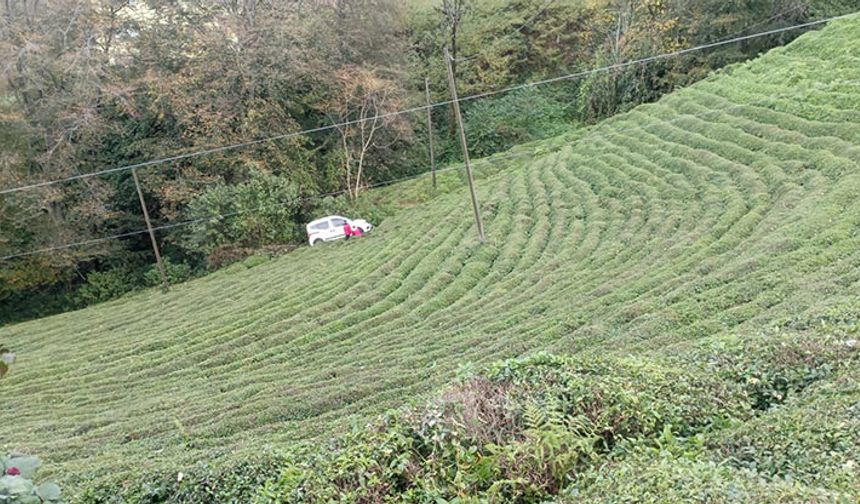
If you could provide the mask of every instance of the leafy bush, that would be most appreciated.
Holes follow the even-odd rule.
[[[208,255],[220,247],[229,246],[255,248],[271,244],[284,244],[298,241],[304,236],[301,221],[302,204],[298,187],[285,178],[255,171],[247,182],[236,185],[217,184],[200,195],[190,203],[185,218],[195,222],[175,236],[176,242],[189,253]]]
[[[95,271],[87,274],[87,282],[79,287],[74,296],[74,303],[78,306],[85,306],[118,298],[130,292],[146,287],[161,286],[161,279],[157,264],[152,264],[144,269],[131,266],[124,266],[116,267],[103,271]],[[192,277],[192,268],[186,264],[173,262],[167,257],[162,258],[168,280],[172,284],[182,282]]]
[[[710,443],[720,458],[729,460],[737,467],[754,471],[767,478],[793,480],[808,485],[828,488],[860,495],[860,481],[857,477],[860,463],[860,404],[857,400],[860,376],[855,367],[854,371],[843,374],[834,380],[814,385],[814,393],[809,396],[795,396],[785,407],[774,409],[746,424],[726,431]]]
[[[736,469],[700,456],[681,456],[669,450],[657,449],[643,451],[620,461],[609,463],[583,476],[564,493],[556,502],[560,504],[570,504],[582,502],[609,504],[635,503],[650,504],[659,504],[667,502],[691,502],[716,504],[729,503],[778,502],[787,503],[836,502],[853,502],[849,497],[830,490],[807,487],[788,481],[766,481],[753,471]]]
[[[521,385],[530,396],[544,402],[562,401],[565,413],[583,412],[604,436],[607,444],[625,438],[657,435],[667,427],[678,433],[685,434],[721,427],[730,418],[747,418],[750,414],[746,395],[738,388],[704,372],[697,372],[688,366],[670,367],[651,360],[629,358],[623,359],[599,357],[591,358],[558,357],[547,354],[539,354],[530,358],[509,360],[491,367],[486,373],[490,380],[510,380]],[[709,397],[708,403],[698,402],[697,397]]]
[[[765,410],[781,404],[810,385],[832,375],[841,369],[851,368],[860,358],[860,352],[845,344],[845,340],[828,333],[814,332],[782,333],[761,335],[731,336],[716,337],[701,343],[692,354],[685,355],[685,359],[702,363],[706,371],[715,373],[723,379],[741,384],[746,389],[754,408],[758,410]]]
[[[340,499],[362,502],[378,502],[396,498],[406,502],[424,502],[468,495],[492,501],[517,502],[539,502],[565,488],[576,474],[587,469],[622,440],[652,438],[667,430],[691,433],[722,426],[732,418],[744,418],[748,413],[744,395],[703,375],[692,375],[687,371],[665,369],[639,361],[600,359],[588,362],[539,354],[533,358],[507,361],[491,368],[484,377],[469,379],[426,408],[389,414],[379,424],[356,428],[324,451],[302,451],[292,456],[278,481],[268,483],[261,491],[260,499],[275,502],[319,502]],[[710,401],[696,400],[706,395]]]
[[[479,101],[465,110],[464,117],[469,143],[470,153],[475,157],[482,157],[506,150],[515,145],[560,134],[573,126],[566,125],[564,105],[534,87],[506,94],[502,97]]]
[[[191,278],[193,273],[191,266],[184,263],[175,263],[164,256],[163,263],[168,281],[171,285],[185,281]],[[148,286],[160,286],[162,282],[159,269],[157,265],[153,265],[148,268],[143,277],[144,284]]]
[[[215,465],[204,462],[181,472],[164,470],[140,475],[132,480],[125,480],[111,484],[91,486],[75,499],[80,502],[106,504],[133,502],[138,504],[222,502],[243,503],[251,502],[259,488],[278,474],[285,463],[283,457],[265,451],[260,456],[233,463]]]
[[[115,299],[127,293],[142,287],[143,281],[140,272],[132,268],[123,266],[101,271],[95,271],[87,274],[87,282],[78,289],[74,296],[78,305],[83,306]]]

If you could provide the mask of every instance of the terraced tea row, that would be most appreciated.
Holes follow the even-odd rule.
[[[517,157],[478,162],[479,190],[489,243],[479,246],[464,190],[446,193],[388,219],[366,238],[294,253],[247,269],[241,265],[177,287],[167,296],[152,291],[78,312],[6,328],[3,339],[20,353],[19,367],[5,384],[0,426],[4,447],[37,453],[48,461],[48,470],[74,486],[76,480],[165,466],[180,467],[200,459],[254,452],[267,445],[328,434],[350,423],[437,390],[466,363],[478,365],[539,350],[603,353],[664,352],[704,336],[811,317],[846,299],[843,293],[860,282],[860,207],[855,196],[860,188],[860,57],[860,22],[845,21],[776,52],[598,126],[588,132],[531,146]],[[824,61],[816,57],[816,47],[838,44],[847,48]],[[447,173],[442,183],[453,184],[459,175]]]

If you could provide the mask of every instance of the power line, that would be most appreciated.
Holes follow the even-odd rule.
[[[735,37],[752,29],[766,24],[772,21],[798,10],[809,7],[809,3],[805,4],[802,4],[778,13],[766,19],[747,26],[739,30],[738,30],[727,36],[714,42],[717,43],[729,42]],[[573,100],[562,108],[562,110],[566,110],[575,104],[577,100]],[[859,13],[848,14],[851,15],[855,15]],[[565,69],[569,71],[566,67]]]
[[[555,152],[564,147],[575,145],[584,141],[601,138],[605,139],[611,137],[635,131],[645,130],[659,125],[672,124],[678,121],[695,117],[700,118],[741,108],[762,105],[773,98],[769,98],[749,104],[738,104],[725,108],[707,111],[695,114],[683,114],[673,119],[656,121],[648,124],[608,131],[593,130],[580,138],[557,147],[543,155]],[[232,217],[248,213],[253,213],[271,209],[281,208],[295,203],[319,199],[346,194],[348,190],[344,189],[336,191],[294,198],[278,204],[263,205],[254,208],[220,214],[216,214],[175,222],[153,227],[154,231],[168,230],[222,218]],[[55,251],[84,246],[140,235],[148,233],[148,229],[140,229],[135,231],[89,240],[39,249],[0,257],[3,261]],[[535,156],[533,151],[496,155],[483,159],[478,163],[490,163],[527,156]],[[392,179],[368,185],[367,188],[374,188],[419,178],[428,174],[424,172],[419,174]],[[437,174],[443,172],[461,168],[459,164],[437,170]]]
[[[750,103],[733,105],[725,108],[715,109],[693,114],[682,114],[672,119],[652,122],[648,124],[608,131],[601,131],[596,128],[579,138],[548,151],[544,155],[557,151],[563,147],[577,144],[587,140],[612,137],[635,131],[645,130],[657,126],[671,124],[689,118],[700,118],[742,108],[759,106],[775,99],[785,99],[789,96],[779,96],[764,99]],[[282,208],[289,204],[345,194],[347,189],[296,198],[289,200],[285,203],[265,205],[249,209],[221,214],[216,214],[157,226],[152,229],[158,231],[166,230],[221,218],[236,216],[273,208]],[[148,232],[147,228],[135,231],[89,240],[51,247],[0,257],[1,261],[53,251],[61,250],[144,234]],[[527,156],[535,156],[535,151],[517,153],[511,153],[503,155],[495,155],[482,159],[477,163],[490,163]],[[375,188],[422,177],[428,173],[423,173],[391,179],[368,185],[367,188]],[[460,168],[458,164],[437,170],[437,172],[445,172]]]
[[[425,111],[429,108],[434,108],[451,105],[452,100],[444,100],[433,104],[418,106],[365,118],[327,125],[295,132],[276,135],[260,139],[189,152],[172,156],[68,177],[0,190],[0,195],[4,195],[70,181],[98,176],[204,156],[216,153],[239,149],[270,142],[293,138],[300,136],[397,116],[412,113]],[[462,97],[457,100],[461,103],[537,86],[579,78],[599,73],[617,70],[631,66],[646,64],[716,47],[805,28],[817,26],[838,20],[857,16],[860,11],[852,13],[766,31],[701,45],[690,48],[596,68],[532,82]]]
[[[671,124],[689,118],[700,118],[746,107],[755,107],[771,101],[775,97],[770,97],[753,103],[739,104],[720,109],[716,109],[694,114],[682,114],[672,119],[656,121],[649,124],[607,131],[593,130],[580,138],[557,147],[545,154],[556,152],[563,147],[577,144],[587,140],[612,137],[635,131],[645,130],[657,126]],[[221,218],[230,217],[275,208],[282,208],[289,204],[345,194],[347,190],[342,190],[290,199],[286,203],[265,205],[249,209],[221,214],[213,214],[206,216],[162,225],[154,227],[155,231],[167,230]],[[52,251],[60,250],[139,235],[147,233],[148,229],[141,229],[136,231],[90,240],[52,247],[1,257],[0,260],[7,260]],[[528,156],[534,156],[534,151],[496,155],[482,159],[478,163],[488,163]],[[422,177],[428,173],[424,173],[392,179],[368,185],[367,188],[375,188]],[[461,166],[457,164],[436,171],[443,172],[457,169]],[[788,96],[781,96],[776,99],[784,99]]]
[[[742,29],[732,33],[725,38],[735,37],[752,29],[766,24],[796,11],[811,7],[811,3],[798,4],[794,7],[778,13],[764,20],[745,27]]]
[[[853,13],[801,24],[734,38],[667,53],[615,64],[556,77],[509,87],[498,90],[481,93],[461,98],[460,102],[483,98],[499,94],[533,87],[550,83],[558,82],[610,71],[616,70],[630,66],[640,65],[671,58],[703,50],[766,36],[782,33],[793,30],[811,27],[846,18],[857,16],[860,11]]]
[[[269,209],[282,208],[292,204],[346,194],[347,189],[293,198],[281,203],[265,205],[233,212],[218,214],[212,214],[205,216],[161,225],[152,227],[153,231],[162,231],[217,219],[237,216],[248,213],[252,213]],[[32,250],[0,257],[0,261],[4,261],[29,256],[55,251],[85,246],[144,234],[148,233],[148,229],[139,229],[139,230],[88,240]],[[419,174],[392,179],[368,185],[366,188],[375,188],[422,177],[427,173]],[[458,164],[437,170],[437,173],[448,171],[459,168]]]

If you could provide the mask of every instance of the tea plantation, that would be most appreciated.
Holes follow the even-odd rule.
[[[734,66],[686,89],[584,131],[531,145],[475,163],[488,242],[479,246],[463,179],[455,170],[443,173],[439,192],[428,191],[426,180],[408,182],[370,195],[400,209],[365,238],[300,250],[274,260],[255,258],[161,294],[154,290],[80,311],[3,328],[2,339],[19,357],[2,386],[0,450],[33,453],[45,460],[43,471],[79,500],[148,502],[258,499],[291,502],[461,501],[654,502],[855,502],[860,496],[860,352],[857,341],[860,301],[860,18],[838,22],[747,64]]]

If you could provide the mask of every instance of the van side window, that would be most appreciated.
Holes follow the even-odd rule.
[[[318,223],[311,226],[311,229],[316,230],[325,230],[329,228],[329,223],[328,221],[324,221],[319,223]]]
[[[345,225],[347,220],[343,219],[333,219],[331,220],[333,228],[334,227],[341,227]]]

